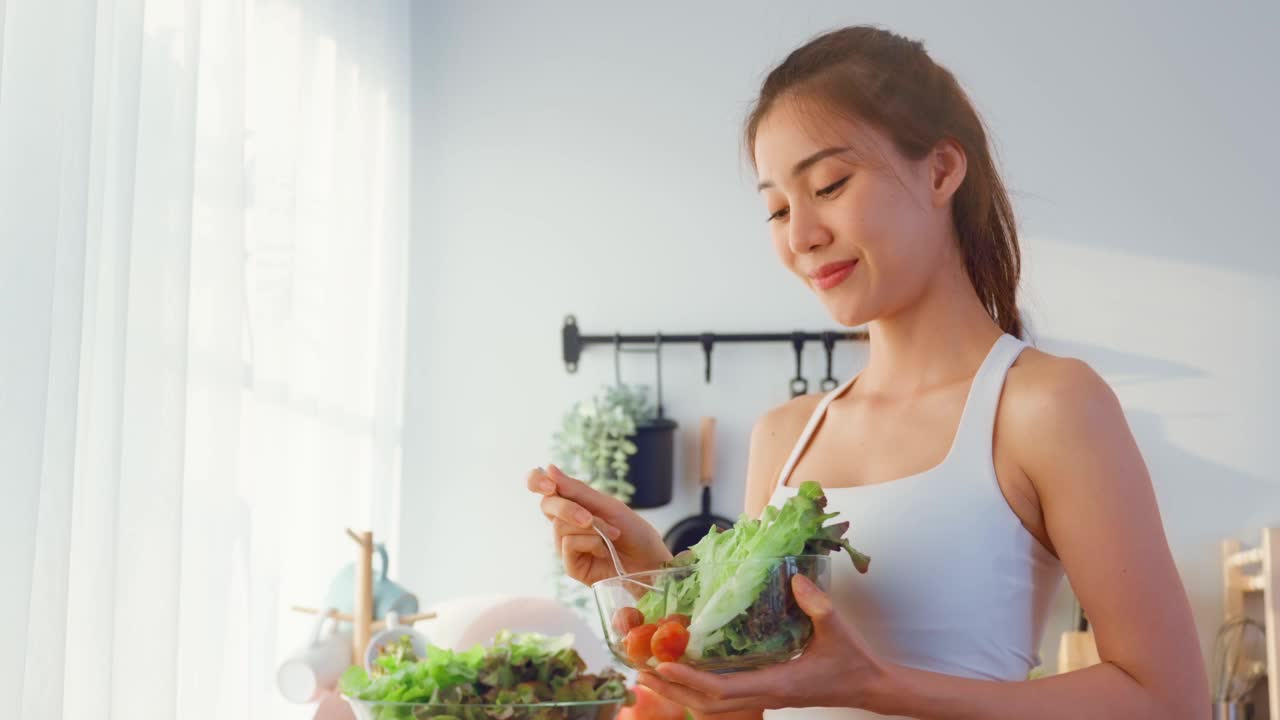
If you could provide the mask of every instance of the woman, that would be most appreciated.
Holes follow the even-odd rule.
[[[1013,215],[980,120],[955,78],[927,55],[921,44],[880,29],[854,26],[824,35],[796,50],[768,76],[745,129],[777,256],[843,325],[869,327],[869,358],[860,375],[824,397],[802,396],[763,415],[751,435],[746,513],[784,502],[802,480],[819,480],[834,511],[853,522],[848,538],[874,558],[870,574],[858,577],[849,563],[834,563],[829,595],[800,577],[792,583],[799,603],[815,622],[815,637],[801,658],[763,670],[718,676],[670,663],[641,674],[640,684],[702,713],[734,713],[732,717],[870,718],[885,715],[931,719],[1204,718],[1209,696],[1189,606],[1168,549],[1147,471],[1113,392],[1086,364],[1027,347],[1015,299],[1020,257]],[[527,481],[553,525],[568,574],[586,584],[613,574],[612,567],[590,524],[593,515],[605,522],[628,568],[653,568],[669,557],[657,531],[622,504],[553,469],[533,472]],[[1101,664],[1079,671],[1028,681],[1049,606],[1064,570],[1095,629]]]

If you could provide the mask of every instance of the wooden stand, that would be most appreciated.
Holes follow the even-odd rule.
[[[1267,681],[1269,717],[1273,720],[1280,720],[1280,536],[1280,528],[1263,528],[1260,545],[1244,551],[1239,540],[1230,538],[1222,543],[1224,619],[1229,620],[1248,615],[1246,601],[1253,596],[1261,595],[1261,617],[1253,619],[1260,621],[1265,629],[1267,652]]]
[[[374,604],[373,598],[372,557],[374,549],[372,532],[357,533],[347,528],[346,533],[358,546],[355,572],[353,614],[330,612],[329,616],[343,622],[351,623],[353,627],[352,654],[352,664],[361,664],[364,653],[369,644],[373,634],[385,628],[385,621],[373,619]],[[417,621],[435,618],[437,613],[415,613],[398,619],[401,624],[411,625]],[[307,614],[321,614],[319,609],[294,605],[291,609],[295,612]]]

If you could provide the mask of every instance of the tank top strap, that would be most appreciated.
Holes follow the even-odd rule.
[[[817,427],[820,423],[830,403],[843,394],[851,387],[857,378],[857,374],[823,397],[811,415],[808,422],[794,446],[791,453],[779,474],[777,488],[785,485],[790,475],[810,441]]]
[[[973,380],[954,443],[956,454],[963,454],[973,459],[976,452],[983,463],[991,460],[996,416],[1007,373],[1022,351],[1028,346],[1026,342],[1010,334],[1004,334],[998,338]]]

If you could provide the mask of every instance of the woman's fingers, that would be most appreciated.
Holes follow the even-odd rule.
[[[592,538],[598,539],[598,535],[593,528],[583,529],[574,525],[571,525],[559,520],[553,520],[552,523],[558,543],[560,537],[570,535],[581,535]],[[610,540],[617,540],[621,533],[618,529],[611,526],[597,519],[601,527],[610,538]]]
[[[556,465],[549,465],[545,474],[547,478],[554,484],[556,493],[575,502],[595,515],[606,517],[619,516],[632,510],[626,505],[616,498],[591,488],[584,483],[565,474]]]
[[[541,502],[541,509],[544,515],[555,524],[557,534],[568,534],[572,533],[589,534],[594,537],[596,536],[593,526],[593,516],[577,504],[558,496],[547,496]],[[597,519],[601,528],[613,541],[621,537],[621,530],[602,520]]]
[[[710,714],[726,713],[754,706],[758,707],[764,704],[753,704],[750,700],[712,696],[666,679],[652,671],[643,671],[638,674],[637,683],[648,688],[667,699],[694,710]]]
[[[551,475],[540,469],[531,470],[525,482],[529,490],[541,494],[540,509],[552,524],[555,545],[560,551],[566,574],[584,582],[590,580],[597,562],[610,557],[607,547],[596,532],[596,526],[614,542],[622,536],[620,528],[600,518],[599,508],[616,512],[615,504],[623,511],[630,511],[625,505],[616,499],[593,490],[581,482],[567,476],[553,466]],[[589,508],[597,508],[594,514]]]
[[[596,556],[602,558],[608,558],[608,551],[598,536],[574,535],[566,535],[561,538],[560,543],[562,555],[567,558],[576,554]]]
[[[635,514],[626,504],[616,498],[591,488],[584,483],[565,474],[556,465],[549,465],[547,471],[537,467],[528,474],[526,483],[529,490],[543,495],[542,507],[544,514],[550,519],[558,518],[567,523],[584,528],[590,528],[592,516],[626,521],[627,513]],[[605,530],[615,541],[621,534],[616,524],[607,522]],[[547,502],[555,500],[566,500],[569,502]]]
[[[556,485],[541,468],[532,469],[527,477],[527,487],[530,491],[545,495],[556,493]]]
[[[567,535],[559,539],[560,555],[567,575],[585,584],[595,581],[597,563],[603,562],[607,552],[597,535],[590,537],[583,535]]]
[[[540,507],[543,513],[549,520],[561,522],[579,529],[591,529],[592,514],[576,503],[558,495],[551,495],[543,498],[540,503]]]

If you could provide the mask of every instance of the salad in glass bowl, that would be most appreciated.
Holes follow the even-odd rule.
[[[664,662],[679,662],[696,668],[718,672],[738,671],[786,661],[800,654],[812,636],[812,622],[796,603],[790,580],[802,574],[822,589],[827,589],[832,551],[846,551],[859,572],[866,573],[871,559],[853,548],[844,538],[850,523],[825,524],[837,515],[825,513],[826,499],[820,485],[808,481],[781,507],[767,506],[759,520],[741,517],[730,530],[713,529],[701,540],[657,570],[623,575],[599,581],[592,585],[607,641],[616,659],[635,669],[648,669]]]
[[[516,634],[504,631],[498,634],[491,647],[477,646],[462,653],[428,645],[425,658],[418,658],[406,638],[385,650],[370,673],[357,665],[347,669],[338,687],[359,720],[416,720],[422,718],[462,720],[611,720],[622,707],[635,701],[621,674],[610,668],[596,674],[586,672],[586,664],[573,648],[573,635],[549,637],[533,633]]]

